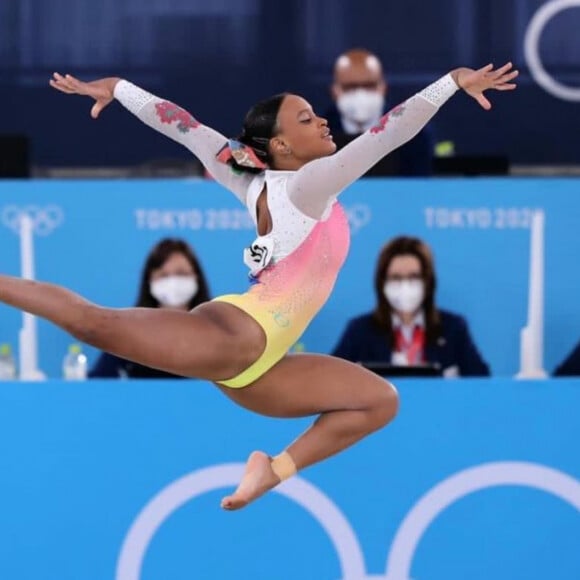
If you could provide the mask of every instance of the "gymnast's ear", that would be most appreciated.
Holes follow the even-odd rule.
[[[289,146],[282,137],[277,136],[270,139],[270,148],[273,153],[279,155],[291,155],[291,150]]]

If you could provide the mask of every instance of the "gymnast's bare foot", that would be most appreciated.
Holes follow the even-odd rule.
[[[266,453],[259,451],[254,451],[248,458],[244,475],[241,481],[233,495],[223,498],[221,504],[222,508],[231,511],[241,509],[280,483],[280,479],[276,476],[271,467],[271,462],[270,458]]]

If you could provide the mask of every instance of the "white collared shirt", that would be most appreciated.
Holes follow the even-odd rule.
[[[417,313],[417,314],[411,323],[407,325],[403,323],[400,317],[394,312],[391,316],[393,330],[400,330],[406,342],[411,343],[416,326],[417,327],[425,328],[425,318],[422,310]],[[398,351],[393,348],[391,359],[392,364],[400,366],[409,366],[409,361],[406,352]]]
[[[404,325],[400,317],[395,313],[391,314],[392,325],[393,329],[400,329],[406,341],[409,342],[412,338],[415,327],[419,326],[420,327],[425,328],[425,319],[423,311],[421,309],[416,315],[410,325]]]

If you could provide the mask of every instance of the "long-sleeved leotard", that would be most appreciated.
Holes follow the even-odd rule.
[[[459,88],[448,74],[385,115],[378,124],[333,155],[310,162],[297,171],[280,171],[268,170],[258,175],[239,173],[216,159],[217,154],[227,142],[226,138],[212,129],[201,124],[180,107],[158,98],[126,81],[120,81],[115,88],[115,97],[129,110],[145,123],[187,147],[203,164],[216,180],[236,195],[245,204],[257,226],[256,205],[262,191],[267,190],[267,203],[272,222],[272,229],[268,234],[260,236],[244,251],[244,259],[250,270],[253,283],[245,294],[221,296],[215,299],[233,304],[247,313],[261,325],[267,338],[265,351],[257,361],[238,376],[219,382],[230,387],[244,387],[255,381],[281,359],[298,339],[329,297],[348,251],[349,231],[346,216],[336,199],[340,192],[362,175],[381,158],[410,139],[431,119],[438,109]]]
[[[382,158],[412,138],[425,126],[438,110],[458,89],[451,75],[447,75],[392,110],[383,117],[379,124],[361,135],[334,155],[310,162],[292,175],[288,182],[288,193],[293,202],[301,211],[315,218],[320,218],[326,208],[328,200],[339,193],[361,176]],[[244,202],[253,176],[236,172],[229,166],[218,161],[216,155],[228,140],[218,132],[200,123],[189,113],[175,104],[157,97],[122,79],[115,87],[115,98],[142,121],[151,127],[183,145],[196,156],[215,179]]]

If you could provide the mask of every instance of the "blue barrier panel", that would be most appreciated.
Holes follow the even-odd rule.
[[[476,342],[495,375],[514,375],[519,369],[519,332],[526,323],[529,263],[529,225],[533,210],[542,209],[546,213],[545,366],[550,372],[580,338],[580,311],[575,308],[580,280],[575,264],[580,248],[576,222],[580,211],[580,179],[463,179],[454,180],[363,180],[350,187],[341,198],[348,212],[353,232],[350,254],[331,299],[302,338],[307,351],[330,352],[348,319],[373,307],[372,277],[378,252],[388,238],[404,233],[423,237],[434,249],[439,280],[438,305],[466,315]],[[125,307],[135,302],[140,271],[145,254],[163,236],[185,236],[196,248],[206,269],[213,295],[245,290],[248,276],[242,261],[242,248],[254,239],[251,220],[237,200],[216,184],[194,180],[161,181],[0,182],[0,271],[13,274],[20,272],[18,242],[14,230],[19,212],[28,209],[36,221],[37,278],[66,285],[100,304]],[[71,338],[44,322],[40,326],[40,367],[52,377],[59,377],[61,361]],[[17,311],[0,305],[0,341],[15,342],[22,321]]]
[[[0,578],[24,580],[177,580],[182,578],[276,580],[409,580],[539,580],[580,577],[580,554],[576,546],[580,531],[580,461],[578,457],[580,381],[519,382],[503,379],[400,381],[401,413],[393,424],[345,452],[305,471],[241,512],[225,513],[219,507],[220,498],[232,489],[248,453],[256,447],[275,454],[309,424],[308,420],[275,420],[260,417],[238,408],[207,383],[195,381],[95,381],[87,383],[3,383],[0,389],[0,434],[3,475],[0,481]]]

